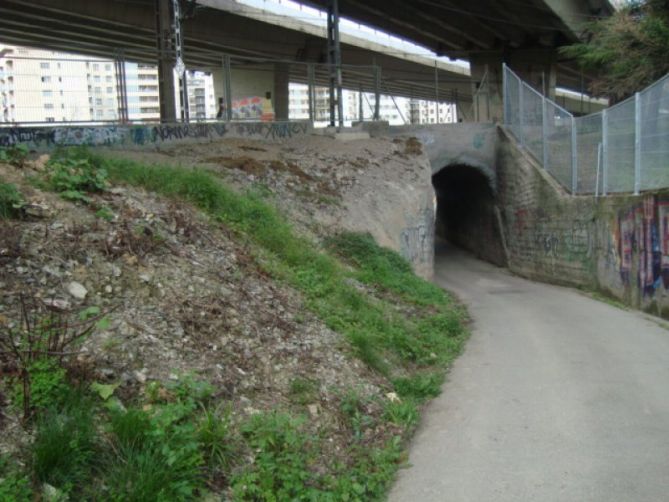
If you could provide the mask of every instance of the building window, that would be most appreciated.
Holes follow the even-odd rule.
[[[40,64],[40,68],[43,69],[48,69],[50,68],[50,64],[47,62],[41,62]]]
[[[94,76],[94,82],[96,83],[100,83],[101,81],[101,79],[99,75],[95,75],[97,76]]]
[[[108,75],[107,77],[106,75],[106,81],[107,83],[111,83],[112,81],[112,76]]]
[[[55,122],[55,118],[53,117],[46,117],[46,122]]]
[[[45,97],[52,97],[52,93],[53,94],[51,90],[46,90],[42,91],[42,96]]]
[[[45,103],[44,105],[44,109],[53,109],[54,107],[55,106],[51,103]]]
[[[111,71],[111,64],[105,64],[105,70],[107,71]]]
[[[98,98],[95,100],[96,106],[102,106],[102,100],[101,98]]]
[[[98,71],[99,69],[99,64],[95,63],[94,65],[93,63],[93,69],[94,71]]]
[[[107,87],[106,90],[107,93],[113,93],[113,87]]]
[[[49,76],[42,76],[41,79],[42,83],[50,83],[51,81],[51,77]]]

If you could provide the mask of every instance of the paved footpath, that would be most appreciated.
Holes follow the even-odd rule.
[[[626,311],[586,297],[574,290],[527,281],[457,251],[437,257],[435,281],[460,297],[467,305],[473,319],[472,336],[463,355],[455,362],[442,394],[428,406],[410,451],[410,467],[401,471],[389,498],[390,502],[469,501],[651,502],[669,501],[669,331],[639,312]]]

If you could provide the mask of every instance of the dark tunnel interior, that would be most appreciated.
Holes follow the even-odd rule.
[[[452,165],[445,168],[433,175],[432,180],[437,199],[436,224],[436,236],[451,244],[469,251],[479,258],[501,266],[507,265],[503,248],[495,206],[495,195],[488,178],[481,170],[467,165]]]

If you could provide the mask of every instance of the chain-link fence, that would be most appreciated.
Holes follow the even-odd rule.
[[[504,71],[504,94],[505,124],[518,141],[570,192],[581,194],[600,194],[630,192],[638,193],[642,190],[669,187],[669,75],[628,99],[603,111],[577,118],[553,101],[543,96],[505,66]]]

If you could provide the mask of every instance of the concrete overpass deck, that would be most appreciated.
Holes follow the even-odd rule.
[[[402,3],[404,10],[399,9],[395,0],[384,10],[375,2],[357,2],[340,0],[342,14],[396,34],[450,56],[474,55],[534,45],[544,47],[573,37],[573,31],[561,16],[538,0],[523,2],[496,2],[470,2],[466,6],[423,0]],[[126,60],[156,64],[158,59],[155,0],[120,0],[113,2],[81,0],[4,0],[0,5],[0,31],[4,42],[109,58],[122,53]],[[286,67],[291,81],[307,83],[305,63],[325,63],[327,59],[326,34],[322,27],[286,16],[268,16],[266,11],[241,4],[233,0],[199,0],[186,3],[183,19],[184,61],[190,69],[221,69],[223,53],[233,54],[237,67],[258,65],[258,60],[293,62]],[[378,43],[343,33],[341,39],[344,87],[374,93],[377,84],[370,66],[375,65],[382,69],[380,92],[410,98],[451,101],[470,109],[476,86],[487,78],[478,68],[470,74],[468,68],[418,55],[402,53]],[[568,2],[588,12],[606,12],[608,3],[604,0],[574,1]],[[579,89],[583,81],[576,82],[573,71],[563,71],[558,67],[557,84]],[[328,85],[327,71],[315,74],[315,85]],[[566,103],[570,109],[578,111],[584,104],[570,96]],[[527,16],[521,16],[527,27],[521,30],[519,5],[524,3]],[[326,0],[307,2],[322,8]],[[482,119],[500,118],[499,114],[490,114]],[[439,82],[437,95],[435,81]],[[594,111],[589,105],[585,111]]]

